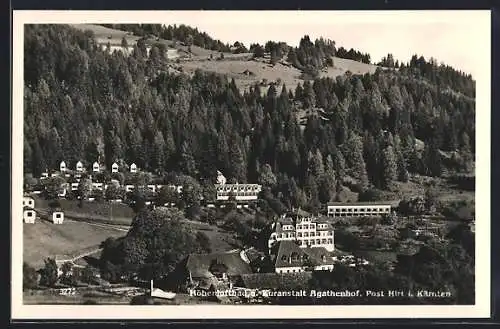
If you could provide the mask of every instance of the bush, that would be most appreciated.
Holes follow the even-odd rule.
[[[23,291],[27,289],[34,289],[38,287],[38,274],[35,268],[31,267],[30,265],[25,262],[23,264]]]

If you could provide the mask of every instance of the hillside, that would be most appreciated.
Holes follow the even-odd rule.
[[[63,158],[68,164],[81,160],[89,164],[99,158],[107,168],[115,161],[134,163],[145,170],[163,176],[184,174],[200,181],[212,182],[218,169],[230,180],[241,182],[259,182],[266,186],[272,196],[285,204],[317,208],[329,201],[341,198],[342,183],[355,193],[371,188],[390,190],[400,182],[406,183],[410,174],[436,177],[471,172],[473,165],[475,146],[475,100],[471,97],[458,97],[453,93],[445,92],[428,73],[442,74],[454,88],[468,94],[473,81],[449,69],[434,67],[418,60],[415,68],[399,70],[378,70],[376,66],[346,59],[324,57],[330,50],[328,42],[312,42],[305,37],[298,48],[286,54],[260,54],[250,61],[245,53],[203,60],[194,57],[172,61],[166,56],[161,56],[161,48],[152,41],[149,52],[147,42],[137,42],[137,50],[127,54],[102,51],[94,37],[77,29],[59,25],[33,25],[25,29],[25,171],[38,175],[47,168],[57,168]],[[245,92],[256,80],[268,85],[259,92]]]
[[[125,235],[126,231],[108,228],[81,222],[66,221],[61,225],[55,225],[46,221],[37,221],[35,224],[23,225],[23,260],[33,266],[38,267],[42,266],[44,261],[48,257],[55,258],[56,260],[67,259],[74,257],[83,252],[98,248],[101,243],[109,237],[120,237]]]
[[[253,53],[245,53],[235,54],[227,52],[223,52],[224,60],[219,58],[221,53],[193,45],[189,47],[180,42],[158,38],[146,38],[146,42],[151,44],[160,43],[165,44],[168,48],[177,50],[181,55],[177,64],[173,66],[178,74],[182,72],[192,75],[197,68],[204,71],[227,75],[230,80],[234,78],[238,87],[243,90],[248,90],[257,83],[267,82],[261,86],[267,91],[268,83],[280,81],[280,85],[284,84],[289,88],[294,90],[299,82],[303,82],[301,71],[284,60],[274,66],[269,63],[269,56],[264,59],[252,59]],[[105,46],[108,42],[112,45],[120,45],[124,36],[129,46],[136,44],[140,37],[128,32],[98,25],[86,24],[73,24],[72,26],[83,31],[88,30],[93,32],[97,43]],[[354,74],[373,74],[378,66],[353,60],[336,57],[333,57],[334,66],[321,71],[320,76],[333,78],[343,75],[348,71]]]

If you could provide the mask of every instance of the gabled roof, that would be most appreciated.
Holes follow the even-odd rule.
[[[226,265],[228,269],[227,274],[230,276],[236,276],[238,275],[252,273],[250,265],[243,261],[238,251],[232,253],[222,253],[200,254],[192,254],[188,256],[186,264],[186,269],[191,272],[192,277],[210,277],[212,276],[209,269],[214,259],[218,262]]]
[[[275,265],[276,268],[283,267],[301,267],[308,263],[308,262],[315,266],[324,265],[333,265],[333,260],[326,249],[322,247],[314,247],[302,248],[292,241],[286,240],[281,242],[280,240]]]
[[[299,273],[280,274],[274,273],[263,273],[245,274],[241,276],[244,287],[251,289],[267,289],[286,288],[293,289],[298,286],[302,283],[307,282],[312,278],[312,272],[301,272]]]

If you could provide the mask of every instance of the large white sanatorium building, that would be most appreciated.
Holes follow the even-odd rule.
[[[272,226],[273,231],[270,236],[268,243],[268,247],[271,249],[276,242],[283,241],[297,241],[300,248],[313,247],[323,247],[328,251],[332,251],[335,249],[334,244],[334,231],[332,226],[328,223],[320,220],[314,217],[307,217],[296,215],[292,217],[283,214]]]

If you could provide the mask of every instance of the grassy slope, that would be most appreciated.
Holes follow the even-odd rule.
[[[291,88],[295,89],[298,83],[302,81],[299,77],[301,72],[297,69],[289,66],[279,64],[272,66],[267,62],[248,60],[251,54],[224,54],[225,60],[217,61],[216,60],[208,61],[208,57],[212,54],[215,60],[219,55],[219,52],[205,49],[192,45],[191,50],[192,59],[187,61],[182,61],[181,65],[186,73],[192,73],[197,69],[224,74],[234,78],[239,88],[246,89],[251,85],[264,79],[270,82],[275,81],[279,78],[286,84],[287,88]],[[120,44],[123,36],[125,36],[129,44],[133,46],[139,37],[130,35],[125,32],[91,24],[73,24],[72,26],[79,29],[93,31],[98,42],[105,44],[109,42],[113,44]],[[357,74],[374,73],[377,67],[376,65],[366,64],[351,60],[334,57],[334,67],[322,72],[321,77],[335,77],[343,74],[347,71]],[[241,73],[246,70],[252,71],[255,75],[251,76],[246,76]],[[185,52],[188,50],[186,46],[177,45],[176,48]],[[168,45],[172,46],[172,41],[168,40],[159,40]]]
[[[43,260],[48,257],[56,257],[56,259],[67,259],[72,257],[81,252],[97,246],[108,237],[118,237],[123,236],[126,232],[113,229],[96,226],[90,224],[78,222],[66,221],[61,225],[56,225],[43,221],[38,221],[34,224],[25,224],[23,227],[23,260],[36,267],[43,265]]]

